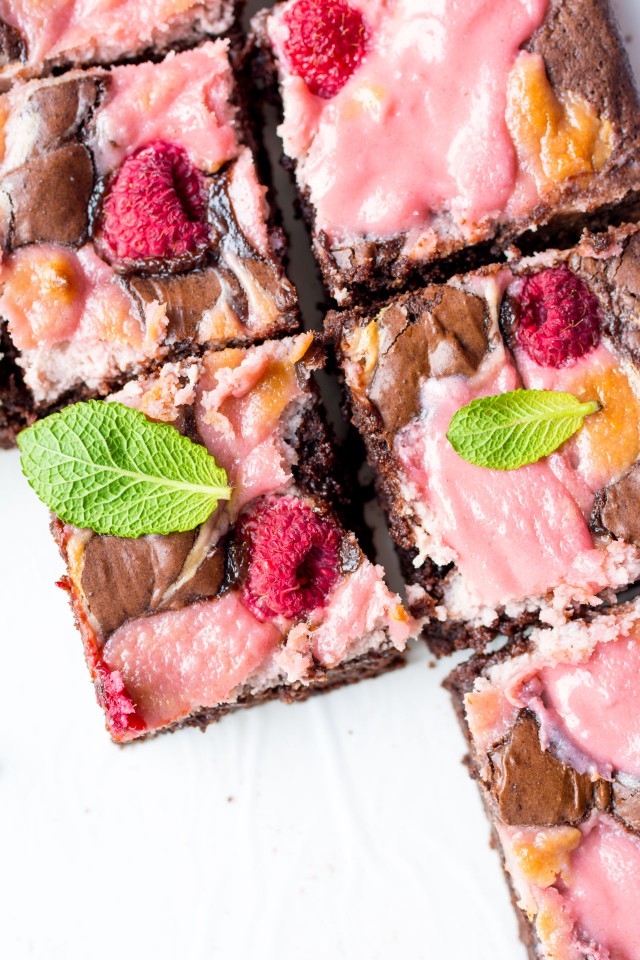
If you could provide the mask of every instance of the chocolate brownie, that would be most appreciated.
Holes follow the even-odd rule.
[[[519,914],[522,937],[533,960],[606,956],[629,960],[636,956],[640,932],[633,900],[640,871],[640,708],[640,602],[614,606],[607,614],[553,628],[534,631],[529,641],[491,656],[477,655],[455,670],[446,682],[470,747],[469,769],[478,782]]]
[[[436,653],[455,647],[482,646],[502,632],[509,635],[538,620],[553,624],[626,588],[640,578],[640,461],[640,340],[638,332],[638,298],[640,294],[640,227],[631,226],[584,237],[579,246],[488,267],[394,298],[381,308],[329,313],[326,328],[335,341],[354,423],[365,441],[392,533],[402,555],[412,613],[425,618],[425,635]],[[602,405],[560,449],[543,460],[511,470],[493,470],[464,461],[445,436],[455,413],[474,399],[522,388],[566,392]]]
[[[174,353],[253,341],[297,328],[297,298],[282,269],[283,235],[274,224],[256,169],[239,105],[226,41],[218,40],[186,52],[169,54],[163,61],[75,72],[14,87],[0,98],[5,152],[0,163],[0,326],[3,342],[0,376],[0,442],[8,444],[23,425],[74,398],[103,395],[123,380]]]
[[[84,644],[86,658],[112,739],[122,742],[185,724],[202,726],[235,709],[275,698],[291,701],[401,665],[404,646],[416,627],[397,597],[385,587],[382,569],[370,563],[341,519],[342,496],[331,441],[319,413],[310,372],[322,362],[311,333],[246,348],[230,348],[164,364],[158,372],[132,381],[108,399],[138,408],[155,421],[171,423],[210,451],[227,474],[233,493],[202,526],[193,531],[131,539],[97,534],[54,520],[52,528],[67,565],[66,585]]]
[[[522,234],[535,250],[560,241],[576,242],[585,224],[605,226],[638,209],[640,182],[640,106],[628,60],[608,0],[470,0],[427,7],[394,0],[286,0],[254,19],[258,74],[277,73],[283,107],[282,136],[286,158],[294,167],[302,203],[313,229],[314,248],[328,289],[341,306],[368,300],[373,292],[402,287],[409,279],[436,279],[477,262],[484,263]]]
[[[150,3],[137,0],[118,0],[105,4],[88,3],[83,0],[48,0],[46,5],[28,0],[0,0],[0,84],[8,85],[18,78],[32,77],[83,65],[109,64],[142,56],[158,56],[173,47],[182,47],[227,33],[233,28],[239,6],[234,0],[166,0]]]

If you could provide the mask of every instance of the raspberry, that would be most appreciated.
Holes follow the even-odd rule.
[[[110,729],[114,737],[120,739],[127,733],[134,732],[140,732],[146,728],[144,722],[137,714],[131,698],[126,694],[124,682],[120,671],[110,671],[104,663],[100,663],[95,667],[99,683],[100,700],[108,720]]]
[[[337,581],[340,561],[341,534],[333,523],[317,514],[307,503],[294,497],[269,496],[241,521],[238,534],[247,542],[248,560],[242,600],[261,621],[281,615],[291,620],[324,605],[327,596]]]
[[[292,70],[304,80],[311,92],[326,100],[335,96],[345,84],[364,58],[368,40],[366,28],[360,11],[339,0],[298,0],[282,18],[289,31],[284,48]]]
[[[573,364],[576,360],[596,347],[600,341],[601,312],[599,302],[583,280],[564,267],[549,269],[525,279],[519,298],[517,340],[529,357],[541,366],[557,368]]]
[[[111,256],[117,261],[154,259],[175,260],[203,249],[208,243],[210,230],[207,223],[206,182],[204,175],[192,164],[184,148],[180,145],[164,141],[156,141],[138,150],[125,160],[112,183],[104,200],[102,219],[103,236]]]

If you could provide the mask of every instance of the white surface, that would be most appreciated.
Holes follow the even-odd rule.
[[[62,565],[47,531],[47,514],[21,479],[16,453],[0,454],[0,647],[0,906],[0,956],[5,960],[210,960],[229,956],[241,960],[516,960],[524,956],[496,855],[488,846],[489,832],[476,791],[462,766],[463,741],[440,681],[453,663],[429,670],[426,650],[416,649],[406,670],[296,706],[269,705],[227,719],[207,732],[187,731],[123,750],[111,745],[104,730],[64,594],[53,587]],[[618,0],[624,31],[640,39],[639,0]],[[305,242],[298,233],[294,242],[294,279],[304,278]],[[310,280],[302,291],[311,314],[316,289]],[[640,42],[633,53],[640,67]]]

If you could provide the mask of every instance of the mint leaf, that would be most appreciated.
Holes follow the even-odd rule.
[[[473,464],[500,470],[510,470],[537,461],[555,451],[581,427],[585,417],[602,409],[597,401],[583,403],[570,393],[535,390],[519,390],[477,399],[459,410],[452,419],[446,436],[460,457]]]
[[[133,538],[146,534],[162,534],[190,530],[203,523],[216,508],[218,501],[231,497],[226,474],[204,448],[183,436],[171,425],[151,422],[140,412],[120,404],[93,400],[74,404],[37,422],[17,436],[23,473],[41,500],[65,522],[101,533]]]

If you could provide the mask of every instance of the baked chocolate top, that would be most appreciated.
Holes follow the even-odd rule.
[[[106,77],[87,77],[72,78],[62,83],[34,88],[13,119],[14,124],[25,127],[31,134],[31,149],[22,165],[9,171],[0,180],[0,195],[6,199],[0,206],[2,219],[0,226],[5,249],[10,250],[30,243],[43,242],[79,246],[88,238],[90,204],[94,189],[93,163],[89,150],[83,142],[83,132],[90,120],[108,82]]]
[[[574,825],[585,819],[593,808],[613,814],[628,829],[640,834],[640,788],[625,785],[616,778],[611,782],[603,779],[593,779],[587,774],[579,774],[569,765],[562,762],[541,746],[537,719],[525,709],[520,714],[505,739],[490,752],[491,779],[487,786],[496,804],[499,817],[504,823],[515,826],[545,826]]]
[[[431,286],[418,293],[409,295],[402,303],[392,304],[380,317],[379,326],[385,340],[390,340],[389,346],[380,351],[368,390],[368,398],[378,410],[389,434],[394,434],[419,413],[419,387],[425,377],[437,378],[460,374],[468,377],[476,371],[488,348],[486,305],[481,298],[467,294],[453,287]]]
[[[161,536],[146,536],[136,539],[99,535],[93,535],[84,549],[81,583],[91,613],[97,622],[101,634],[106,638],[126,621],[169,609],[177,609],[199,600],[216,596],[222,585],[225,573],[225,551],[221,543],[208,550],[204,548],[201,556],[194,560],[193,570],[184,570],[187,560],[194,550],[199,530],[177,533]]]
[[[551,826],[561,824],[575,824],[584,818],[595,800],[595,786],[588,775],[578,773],[543,749],[540,744],[538,723],[533,714],[523,710],[505,740],[490,753],[492,777],[489,787],[496,801],[500,818],[505,823],[523,826]]]

